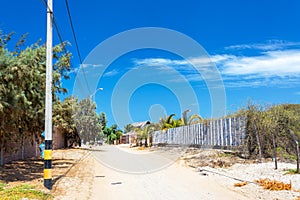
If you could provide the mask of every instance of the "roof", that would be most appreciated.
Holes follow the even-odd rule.
[[[133,127],[138,128],[144,128],[145,126],[150,124],[150,121],[145,121],[143,122],[135,122],[131,124]]]
[[[128,132],[122,135],[122,136],[131,135],[136,135],[137,133],[133,131],[129,131],[131,132]]]

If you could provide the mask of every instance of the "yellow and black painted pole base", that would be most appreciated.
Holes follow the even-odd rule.
[[[44,185],[47,189],[52,190],[52,172],[51,174],[52,168],[52,140],[45,140],[45,144],[44,159]]]

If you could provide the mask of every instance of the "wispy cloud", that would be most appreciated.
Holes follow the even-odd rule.
[[[194,65],[198,65],[202,66],[211,65],[211,64],[216,61],[207,56],[198,56],[200,57],[195,57],[189,58],[186,60],[182,60],[176,59],[174,60],[166,58],[155,58],[137,59],[133,59],[133,61],[135,65],[152,66],[154,67],[159,66],[171,66],[179,68],[180,67],[186,67],[187,65],[192,66],[192,64]],[[226,58],[221,58],[215,57],[217,58],[213,58],[217,60],[220,59],[224,59]]]
[[[300,47],[300,42],[292,42],[281,40],[270,40],[265,43],[246,44],[236,45],[232,45],[224,48],[227,50],[236,50],[251,49],[264,50],[262,51],[278,50],[282,49],[291,48]]]
[[[74,74],[72,73],[77,74],[79,70],[79,69],[80,68],[73,68],[67,73],[70,74]]]
[[[212,68],[210,67],[215,64],[212,61],[209,57],[194,57],[196,58],[191,58],[186,60],[162,58],[154,58],[138,59],[134,59],[133,62],[135,65],[136,69],[142,66],[145,67],[155,67],[158,72],[159,70],[161,74],[165,74],[168,79],[168,81],[173,82],[179,82],[183,80],[184,79],[178,79],[178,77],[174,76],[174,70],[175,70],[180,74],[184,76],[187,80],[194,82],[203,81],[203,79],[201,75],[201,72],[206,74],[206,78],[209,79],[209,78],[213,79],[215,78],[214,76],[210,76],[209,72],[210,72]]]
[[[101,64],[93,64],[83,63],[85,64],[81,64],[80,67],[81,68],[94,68],[103,67],[103,65]]]
[[[262,77],[268,77],[277,76],[281,77],[288,76],[300,76],[300,50],[291,50],[269,51],[263,53],[263,54],[256,56],[246,56],[224,55],[224,59],[221,59],[215,63],[219,66],[222,74],[230,76],[239,76],[241,75],[245,76],[249,76],[254,75]],[[221,57],[218,54],[217,57]]]
[[[187,61],[183,60],[173,60],[165,58],[147,58],[145,59],[133,59],[133,61],[135,65],[152,66],[163,66],[161,65],[170,66],[174,66],[187,65],[188,63]]]
[[[293,87],[300,84],[300,49],[287,50],[265,51],[257,55],[253,56],[222,55],[216,55],[212,56],[212,60],[215,60],[218,67],[222,75],[222,77],[225,83],[226,87],[255,87],[266,86],[289,87]]]
[[[212,66],[211,62],[214,62],[218,68],[227,87],[256,87],[264,85],[270,85],[284,87],[292,87],[300,83],[300,48],[298,49],[291,49],[267,51],[260,52],[254,56],[245,56],[230,54],[221,54],[213,55],[209,58],[197,57],[186,60],[174,60],[162,58],[156,58],[138,59],[134,60],[135,65],[140,65],[154,67],[158,67],[165,66],[161,68],[166,72],[168,71],[168,67],[175,69],[183,75],[190,81],[198,82],[203,80],[200,73],[192,67],[191,63],[202,66],[202,70],[209,70]]]
[[[87,70],[90,71],[92,70],[93,72],[95,69],[96,68],[103,67],[103,65],[101,64],[82,64],[77,67],[71,69],[69,73],[69,74],[73,74],[71,73],[77,74],[80,70],[84,70],[84,72],[85,74]]]
[[[104,73],[103,77],[111,77],[116,75],[120,72],[118,70],[114,69],[110,71],[109,71],[105,73]]]

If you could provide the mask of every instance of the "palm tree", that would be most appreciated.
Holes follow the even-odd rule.
[[[202,123],[203,122],[203,118],[199,115],[197,114],[193,114],[189,119],[188,124],[190,125],[191,124],[195,124]]]
[[[142,146],[142,142],[144,135],[143,134],[143,130],[139,127],[135,128],[134,127],[133,132],[137,133],[136,134],[136,139],[135,137],[136,142],[136,146]]]
[[[177,116],[174,114],[173,114],[169,115],[170,116],[164,118],[160,118],[159,125],[160,123],[161,130],[166,130],[170,128],[175,128],[181,126],[182,126],[182,121],[181,119],[177,120],[172,117]]]
[[[127,133],[134,130],[134,126],[131,124],[126,124],[128,125],[124,126],[124,132]]]
[[[151,140],[153,131],[155,131],[157,127],[156,126],[155,124],[149,124],[151,125],[147,125],[143,128],[135,128],[134,131],[135,132],[137,133],[137,139],[136,137],[137,141],[137,146],[141,146],[143,145],[143,141],[144,139],[144,143],[145,147],[148,147],[148,145],[152,146],[152,144]],[[149,139],[149,143],[148,141]]]
[[[146,137],[145,138],[145,146],[148,147],[146,146],[150,145],[151,148],[152,144],[152,133],[156,130],[156,126],[153,124],[149,124],[151,125],[148,125],[144,128],[143,133]],[[149,139],[149,143],[148,142]]]
[[[194,114],[190,117],[186,116],[188,115],[186,114],[192,110],[186,110],[182,113],[182,117],[181,119],[182,123],[184,126],[192,124],[197,124],[202,122],[203,120],[203,119],[200,115],[196,114]]]

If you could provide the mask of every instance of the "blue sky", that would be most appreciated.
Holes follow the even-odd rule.
[[[215,64],[220,73],[224,85],[226,97],[226,112],[232,112],[245,105],[249,99],[263,104],[294,103],[300,103],[300,2],[296,0],[284,1],[275,0],[251,1],[232,0],[228,1],[200,1],[196,0],[186,1],[170,0],[158,1],[118,1],[114,0],[106,1],[86,0],[88,1],[69,1],[73,21],[81,54],[83,58],[87,57],[97,45],[118,33],[132,29],[144,27],[160,27],[169,29],[182,33],[196,41],[205,49],[209,56],[211,62]],[[108,117],[109,124],[115,123],[116,116],[123,115],[122,111],[117,109],[114,111],[113,107],[127,108],[130,114],[131,120],[116,120],[121,129],[125,124],[135,121],[156,120],[165,113],[169,114],[176,113],[178,118],[183,110],[191,108],[191,113],[198,113],[207,118],[212,116],[212,110],[211,93],[205,81],[185,59],[173,53],[156,49],[142,49],[122,55],[109,66],[103,66],[101,62],[101,54],[97,64],[93,66],[94,72],[105,68],[97,87],[103,87],[104,91],[98,91],[93,98],[97,103],[97,112],[104,111]],[[0,16],[0,28],[5,32],[15,31],[17,36],[29,32],[28,45],[41,38],[45,43],[46,29],[46,9],[42,0],[19,1],[3,1]],[[154,81],[147,84],[140,82],[136,90],[130,94],[130,99],[114,99],[113,91],[123,79],[122,91],[126,92],[126,85],[134,79],[129,78],[127,83],[124,77],[135,70],[148,68],[162,71],[162,77],[172,84],[167,87],[160,85]],[[68,48],[73,54],[72,62],[73,68],[72,79],[64,82],[64,86],[68,88],[71,94],[80,63],[77,55],[64,1],[54,0],[54,14],[63,39],[70,41],[72,45]],[[182,77],[192,87],[198,101],[185,102],[184,107],[180,107],[180,98],[182,94],[176,88]],[[143,71],[133,80],[143,80]],[[195,63],[200,62],[201,56],[192,58]],[[60,42],[54,31],[54,43]],[[156,74],[147,74],[155,80]],[[95,92],[84,91],[84,95]],[[194,107],[194,103],[198,104],[199,110]],[[179,75],[172,74],[174,69]],[[82,80],[82,86],[87,84]]]

